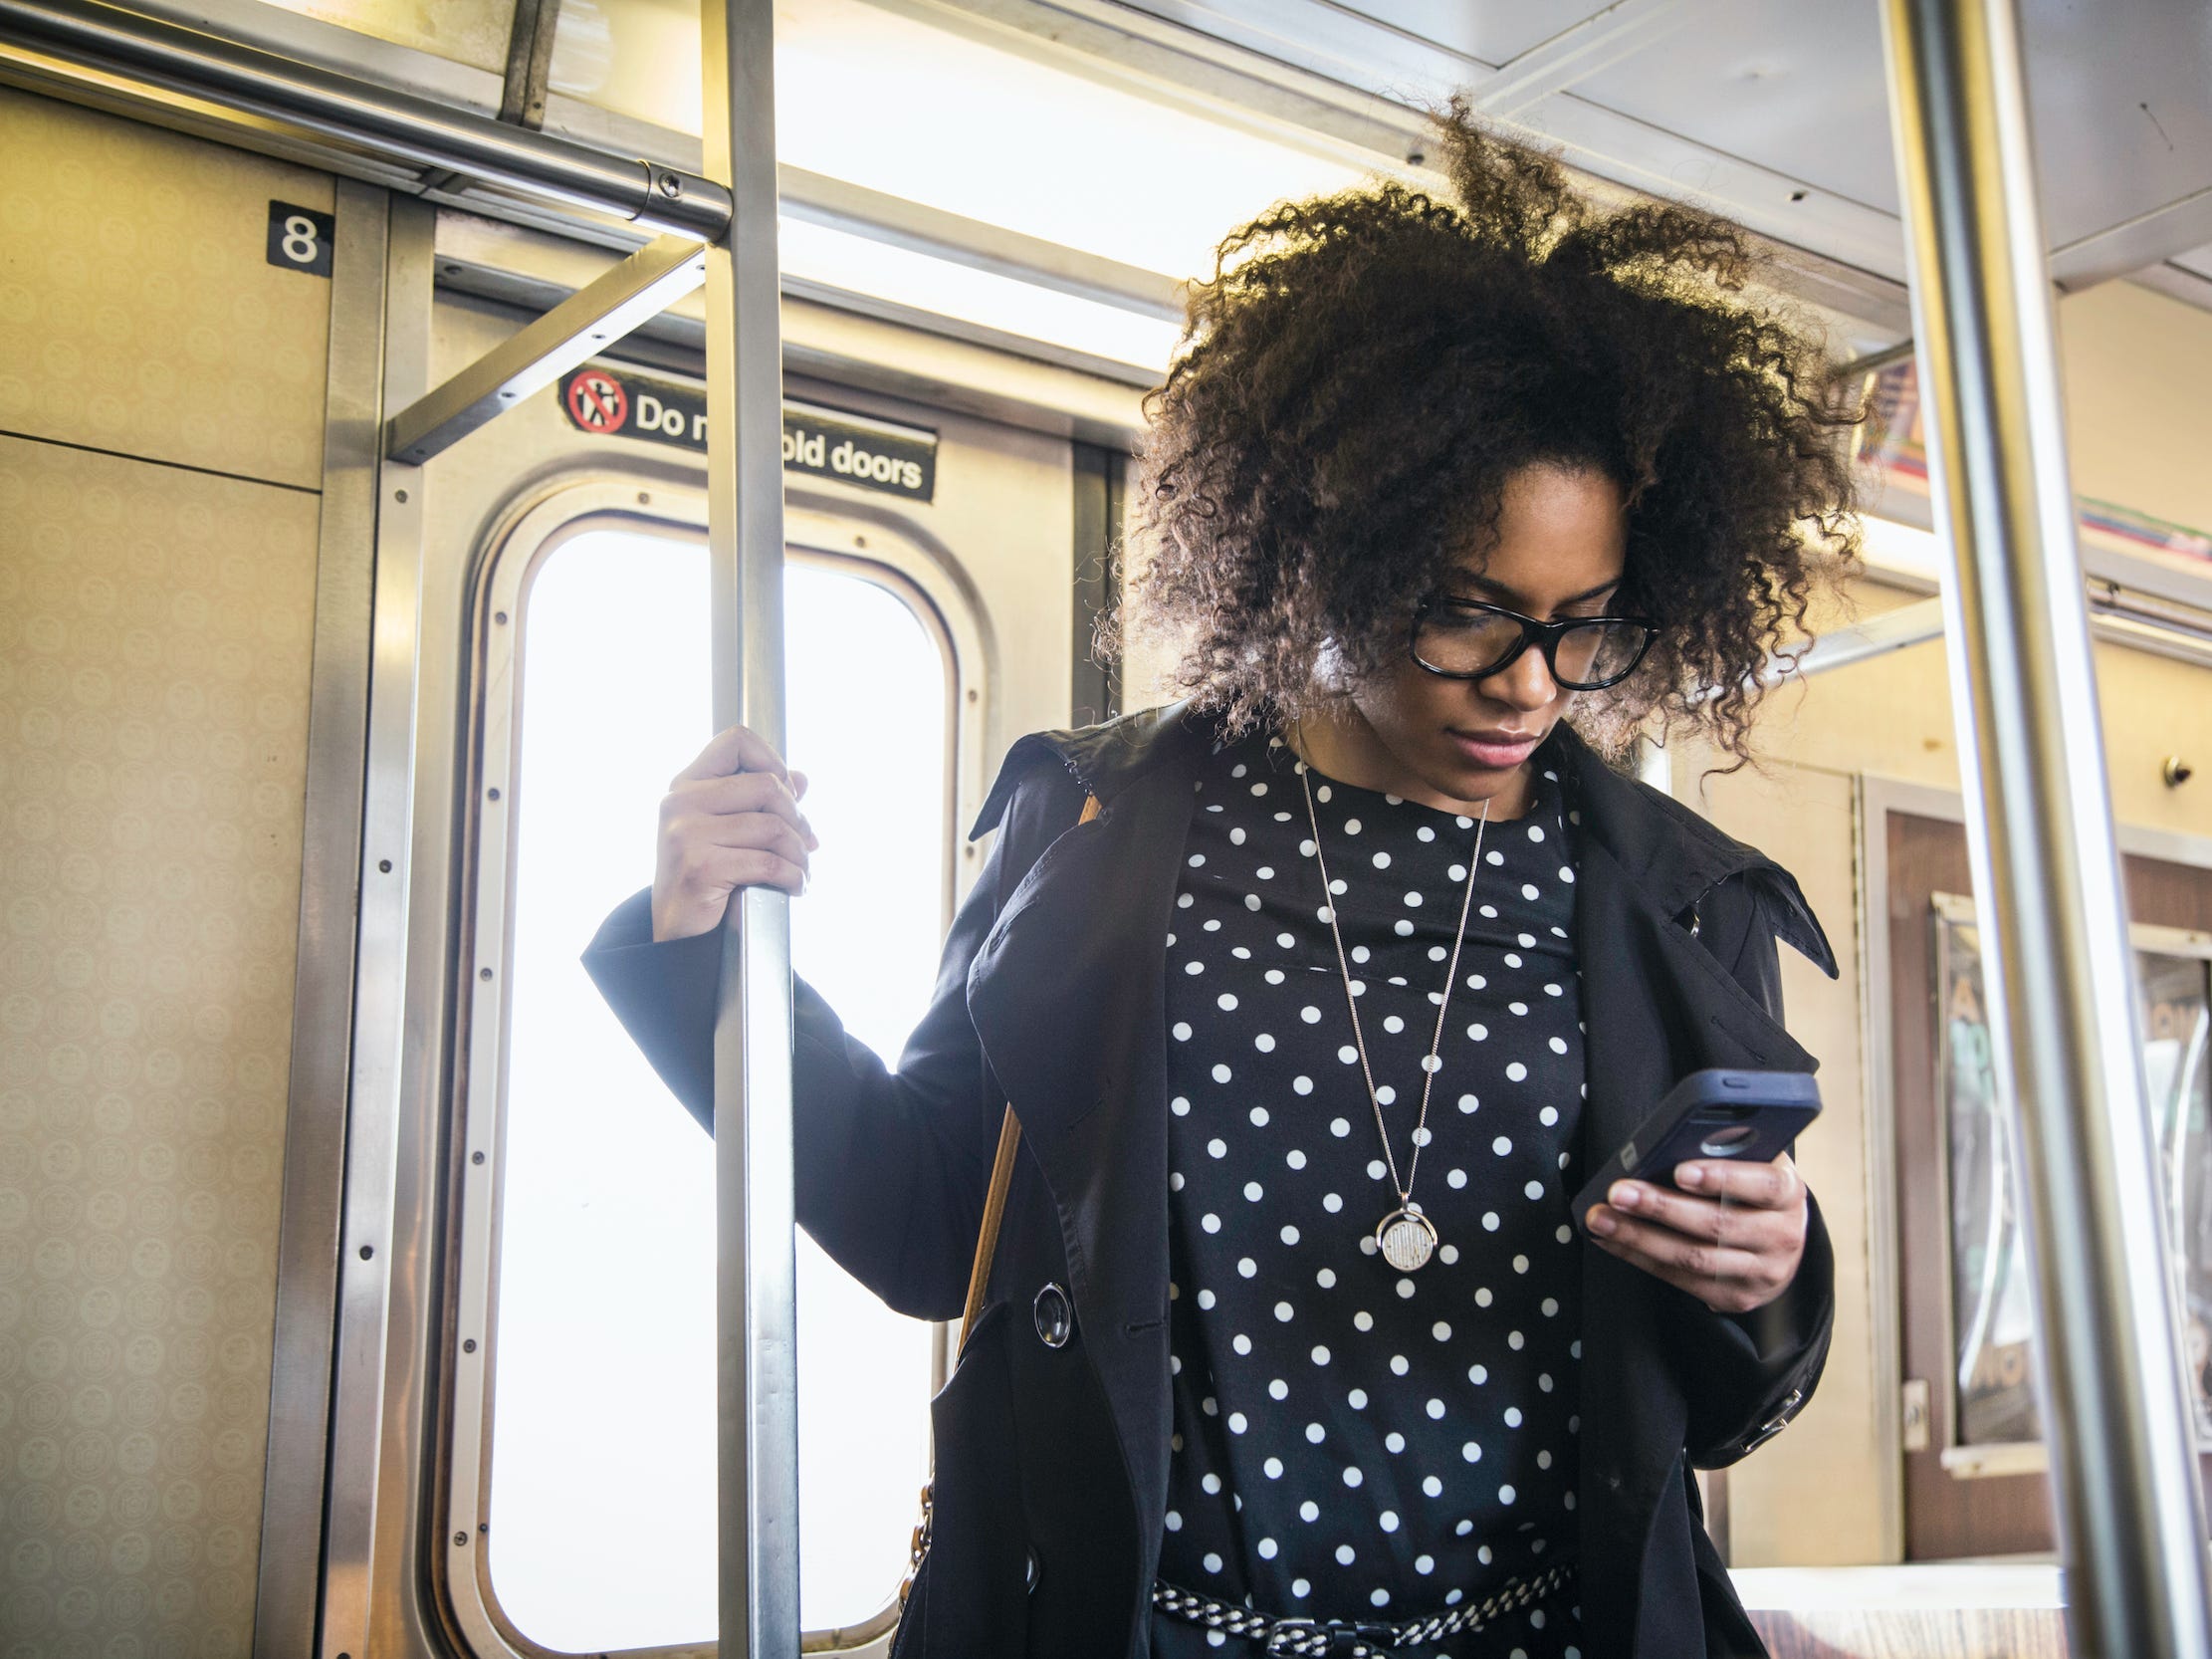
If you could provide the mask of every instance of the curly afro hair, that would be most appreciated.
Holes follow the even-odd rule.
[[[1212,280],[1193,286],[1185,337],[1166,378],[1146,399],[1152,426],[1139,480],[1141,572],[1100,632],[1109,650],[1139,636],[1171,637],[1183,648],[1172,682],[1233,734],[1312,705],[1325,640],[1338,682],[1362,683],[1397,663],[1411,612],[1446,561],[1493,532],[1506,479],[1532,463],[1599,472],[1623,490],[1629,532],[1625,584],[1614,609],[1651,617],[1659,635],[1634,677],[1577,703],[1573,724],[1598,750],[1618,760],[1645,722],[1695,729],[1744,763],[1762,664],[1803,629],[1815,581],[1839,579],[1858,556],[1853,476],[1844,438],[1861,414],[1836,391],[1814,334],[1794,318],[1740,297],[1759,261],[1740,227],[1672,204],[1602,210],[1576,193],[1556,160],[1483,131],[1457,100],[1438,119],[1452,203],[1391,183],[1278,206],[1221,241]]]

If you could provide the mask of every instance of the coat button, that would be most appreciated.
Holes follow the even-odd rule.
[[[1073,1326],[1073,1308],[1066,1292],[1055,1283],[1047,1283],[1037,1294],[1032,1304],[1033,1319],[1038,1338],[1048,1347],[1056,1349],[1063,1347],[1071,1337]]]

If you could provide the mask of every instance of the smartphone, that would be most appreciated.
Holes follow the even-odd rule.
[[[1671,1186],[1673,1169],[1683,1161],[1730,1159],[1771,1163],[1817,1116],[1821,1108],[1816,1079],[1807,1072],[1711,1068],[1690,1073],[1673,1086],[1634,1135],[1597,1172],[1574,1199],[1573,1225],[1586,1231],[1589,1209],[1604,1202],[1613,1183],[1629,1177]]]

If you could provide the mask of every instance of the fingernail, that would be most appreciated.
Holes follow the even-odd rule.
[[[1608,1201],[1616,1207],[1624,1209],[1635,1209],[1642,1203],[1642,1194],[1636,1186],[1628,1183],[1619,1183],[1608,1193]]]
[[[1616,1222],[1603,1206],[1592,1209],[1588,1217],[1588,1226],[1592,1232],[1601,1236],[1611,1236],[1616,1230]]]
[[[1705,1172],[1700,1165],[1688,1164],[1678,1167],[1675,1177],[1678,1184],[1686,1188],[1699,1188],[1705,1183]]]

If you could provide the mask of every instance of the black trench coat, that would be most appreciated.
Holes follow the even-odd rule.
[[[1002,1105],[1013,1100],[1025,1130],[980,1336],[936,1405],[939,1535],[901,1631],[901,1652],[941,1659],[1145,1659],[1170,1458],[1165,944],[1200,761],[1217,737],[1205,716],[1183,703],[1082,729],[1028,734],[1011,748],[970,837],[1000,831],[947,938],[933,1000],[892,1074],[803,980],[794,981],[796,1215],[825,1251],[896,1310],[939,1320],[961,1315]],[[1833,1257],[1816,1206],[1798,1279],[1780,1301],[1730,1317],[1590,1245],[1583,1252],[1579,1544],[1583,1651],[1594,1659],[1686,1659],[1762,1652],[1702,1525],[1689,1468],[1729,1465],[1786,1423],[1812,1391],[1826,1355],[1833,1313]],[[1711,1066],[1814,1069],[1782,1023],[1777,940],[1787,941],[1835,977],[1834,954],[1790,873],[1659,792],[1615,774],[1564,728],[1560,739],[1583,778],[1575,930],[1586,1030],[1588,1156],[1618,1147],[1681,1074]],[[651,943],[649,890],[618,907],[585,953],[586,970],[678,1098],[710,1127],[717,938]],[[1035,1333],[1031,1304],[1048,1283],[1072,1298],[1075,1335],[1055,1349]],[[1104,811],[1075,828],[1087,790]]]

